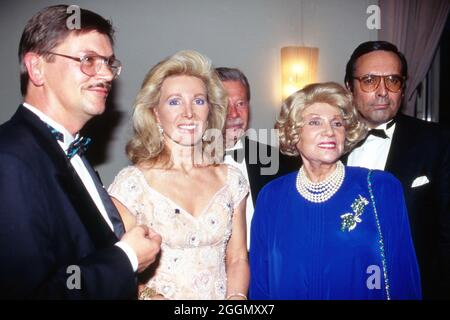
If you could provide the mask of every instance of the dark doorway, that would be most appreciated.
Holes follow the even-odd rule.
[[[446,24],[444,28],[440,43],[440,55],[441,59],[440,62],[441,66],[440,71],[440,96],[439,119],[439,123],[440,123],[450,128],[450,85],[449,87],[450,68],[450,14],[447,18]]]

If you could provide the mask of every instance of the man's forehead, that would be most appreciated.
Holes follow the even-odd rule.
[[[382,50],[378,50],[365,54],[358,58],[355,64],[355,72],[361,71],[365,73],[369,73],[374,72],[382,74],[401,73],[401,62],[399,58],[395,53],[387,51]]]
[[[227,80],[222,82],[224,87],[227,91],[230,94],[244,97],[245,99],[247,94],[245,86],[238,80]]]
[[[78,51],[94,53],[105,56],[111,56],[114,54],[112,44],[109,38],[106,34],[102,34],[95,30],[84,32],[71,31],[55,48],[65,48],[72,51]]]

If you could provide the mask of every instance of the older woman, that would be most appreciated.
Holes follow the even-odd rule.
[[[214,164],[214,158],[220,159],[223,152],[221,141],[227,104],[226,95],[209,59],[194,51],[181,51],[157,64],[148,74],[136,99],[133,116],[134,135],[127,147],[127,154],[133,164],[119,172],[109,191],[128,229],[137,223],[146,223],[162,236],[161,255],[157,267],[149,275],[149,279],[139,298],[194,299],[245,299],[248,287],[249,275],[246,245],[245,203],[248,190],[248,183],[238,169],[230,166]],[[209,132],[218,131],[214,141]]]
[[[253,299],[416,299],[421,297],[419,273],[410,233],[407,212],[400,183],[389,173],[358,168],[346,167],[339,161],[340,157],[362,138],[366,130],[358,120],[350,94],[337,83],[311,84],[290,96],[284,103],[275,127],[279,129],[281,152],[290,155],[300,155],[303,164],[299,171],[286,175],[266,185],[259,195],[252,224],[250,255],[251,276],[250,293]]]

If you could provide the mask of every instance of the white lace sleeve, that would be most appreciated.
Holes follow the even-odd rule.
[[[228,165],[229,184],[231,192],[233,204],[233,208],[237,207],[242,200],[249,192],[249,184],[247,180],[239,169],[233,166]]]
[[[121,202],[132,214],[136,216],[142,213],[144,205],[144,193],[141,176],[139,176],[139,172],[137,168],[132,166],[128,166],[120,171],[115,178],[112,184],[109,186],[108,191],[109,195],[114,198]]]

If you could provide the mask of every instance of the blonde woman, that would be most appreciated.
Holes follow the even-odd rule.
[[[216,163],[223,155],[222,135],[227,104],[226,95],[209,59],[194,51],[181,51],[157,64],[149,72],[136,99],[133,116],[134,135],[127,145],[127,153],[132,165],[119,172],[109,190],[127,228],[132,228],[137,222],[146,223],[162,236],[161,254],[154,270],[150,270],[144,287],[140,294],[140,299],[246,299],[249,279],[249,272],[246,245],[245,205],[249,187],[247,182],[237,168]],[[219,135],[210,135],[216,131]]]

